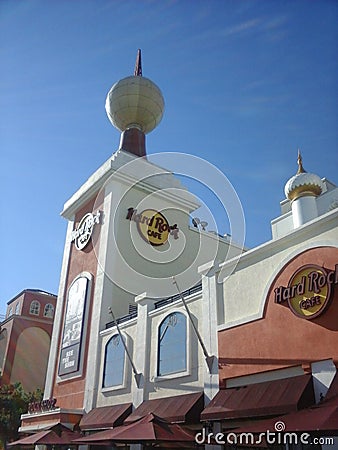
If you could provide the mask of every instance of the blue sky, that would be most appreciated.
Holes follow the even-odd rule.
[[[7,301],[26,288],[37,288],[57,293],[67,222],[59,215],[64,203],[99,166],[119,147],[119,132],[110,125],[104,109],[105,97],[112,84],[133,72],[137,48],[142,49],[144,75],[152,79],[162,90],[167,105],[161,124],[147,136],[147,153],[174,151],[187,153],[206,159],[223,171],[235,188],[243,206],[247,228],[246,244],[252,247],[270,239],[270,220],[279,215],[279,201],[284,198],[284,184],[296,171],[297,148],[301,147],[305,168],[338,183],[337,121],[338,117],[337,82],[338,3],[334,0],[311,1],[241,0],[114,1],[110,0],[0,0],[0,101],[2,278],[0,296],[0,313],[4,313]],[[227,233],[227,225],[219,223],[219,230]]]

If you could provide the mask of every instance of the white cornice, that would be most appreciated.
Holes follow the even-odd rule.
[[[122,150],[118,150],[92,175],[88,179],[70,199],[65,204],[61,215],[69,220],[73,217],[74,213],[99,191],[110,176],[114,175],[114,179],[128,185],[136,185],[147,192],[151,193],[157,190],[157,195],[175,203],[178,203],[191,211],[196,209],[200,206],[197,202],[195,197],[176,179],[172,173],[150,162],[143,158],[136,157]],[[180,195],[178,196],[170,192],[171,188],[180,190]],[[140,182],[140,173],[142,173],[143,180]],[[127,164],[135,160],[135,164]]]
[[[236,270],[240,270],[242,268],[256,263],[266,257],[295,245],[299,243],[306,242],[308,239],[316,236],[323,232],[337,227],[338,209],[335,209],[307,223],[276,240],[271,240],[255,248],[249,250],[241,255]],[[222,263],[219,266],[221,270],[224,269],[233,264],[238,257]],[[338,244],[338,238],[337,240],[337,246]]]

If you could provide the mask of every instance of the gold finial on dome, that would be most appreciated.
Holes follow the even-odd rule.
[[[323,191],[324,186],[322,180],[318,175],[311,173],[306,172],[303,167],[302,162],[302,158],[299,148],[298,150],[298,159],[297,157],[298,169],[297,174],[290,178],[286,184],[284,191],[287,198],[291,201],[297,200],[298,198],[308,196],[312,196],[316,197],[320,195]]]
[[[303,173],[307,173],[306,172],[303,167],[302,162],[302,158],[301,153],[299,147],[298,150],[298,156],[297,160],[298,166],[297,174]]]

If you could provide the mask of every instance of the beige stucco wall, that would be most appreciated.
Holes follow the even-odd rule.
[[[281,239],[269,242],[242,255],[236,268],[231,276],[223,282],[223,299],[218,299],[222,304],[224,314],[219,319],[219,330],[245,323],[262,317],[268,290],[274,278],[288,261],[301,252],[310,248],[320,246],[338,246],[337,220],[338,211],[336,210],[298,229]],[[220,280],[222,280],[222,272],[219,272]]]
[[[166,397],[203,390],[204,384],[205,363],[202,351],[199,345],[181,301],[179,300],[164,307],[150,311],[145,322],[133,319],[129,322],[120,325],[121,331],[126,338],[129,350],[134,363],[137,364],[137,359],[145,359],[145,383],[142,394],[143,400]],[[162,377],[157,377],[158,330],[162,321],[172,312],[179,312],[185,315],[187,320],[187,371]],[[135,381],[132,372],[131,366],[126,357],[126,367],[125,386],[121,388],[102,389],[102,385],[105,351],[105,347],[110,338],[117,333],[116,326],[101,332],[99,383],[97,399],[97,406],[103,406],[111,404],[134,402]],[[201,334],[203,335],[202,320],[202,297],[200,292],[188,298],[188,307]],[[149,336],[145,342],[137,342],[137,336],[138,328],[142,330],[149,328]],[[141,354],[136,355],[136,351]]]

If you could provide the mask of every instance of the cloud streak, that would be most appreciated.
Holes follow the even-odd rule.
[[[272,17],[258,17],[235,24],[224,28],[220,33],[221,37],[237,36],[244,35],[250,32],[268,33],[271,38],[275,37],[280,38],[284,36],[283,29],[284,24],[287,22],[287,18],[284,14],[280,16]]]
[[[222,36],[226,37],[227,36],[242,34],[243,33],[258,27],[262,22],[262,20],[258,18],[254,19],[252,19],[225,29],[221,32]]]

